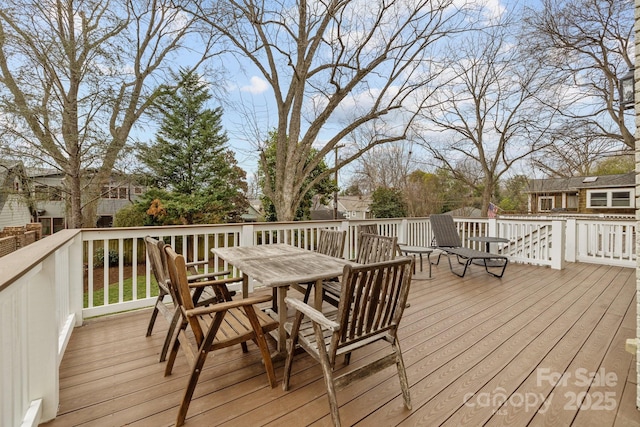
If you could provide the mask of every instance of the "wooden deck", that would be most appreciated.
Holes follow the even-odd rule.
[[[635,358],[624,350],[625,339],[635,336],[636,308],[635,269],[586,264],[569,264],[562,272],[541,267],[509,265],[503,279],[493,278],[476,265],[461,279],[449,272],[446,261],[433,269],[433,280],[426,280],[427,272],[418,272],[412,284],[409,308],[405,311],[400,336],[411,389],[413,411],[404,408],[394,367],[356,383],[337,393],[343,425],[379,426],[496,425],[514,426],[535,425],[562,426],[640,426],[640,413],[635,409],[636,389]],[[59,417],[45,426],[160,426],[173,424],[187,379],[187,361],[180,357],[171,376],[163,377],[164,365],[157,361],[166,325],[161,317],[152,337],[144,338],[150,310],[90,320],[75,330],[61,365]],[[187,426],[285,426],[330,426],[329,408],[320,368],[307,354],[299,354],[294,362],[290,392],[269,388],[256,345],[250,345],[250,352],[244,355],[238,347],[210,354],[187,415]],[[367,360],[368,354],[354,353],[348,370]],[[281,381],[283,362],[276,362],[276,375]],[[590,373],[600,373],[589,386]]]

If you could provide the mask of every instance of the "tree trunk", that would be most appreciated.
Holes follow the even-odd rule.
[[[68,184],[70,202],[69,205],[69,219],[68,228],[82,228],[82,204],[81,185],[79,176],[74,176],[67,174],[65,178]]]

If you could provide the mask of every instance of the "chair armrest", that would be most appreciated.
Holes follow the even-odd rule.
[[[193,289],[198,288],[210,286],[220,286],[232,283],[240,282],[244,279],[235,277],[236,278],[228,278],[215,280],[196,282],[189,282],[189,288]]]
[[[264,295],[231,301],[213,304],[211,305],[199,307],[185,311],[186,315],[190,317],[219,312],[228,310],[234,308],[239,308],[256,304],[258,304],[270,301],[273,298],[269,295]]]
[[[209,264],[207,263],[210,261],[206,260],[202,260],[198,261],[193,261],[187,262],[185,263],[187,267],[201,265]]]
[[[302,313],[306,316],[312,321],[319,324],[325,328],[334,332],[340,329],[340,325],[339,324],[326,318],[321,312],[312,307],[300,300],[293,298],[288,297],[284,299],[288,306]]]
[[[227,275],[232,273],[228,269],[223,271],[214,272],[197,274],[188,275],[187,279],[190,281],[205,279],[213,277],[222,276]]]

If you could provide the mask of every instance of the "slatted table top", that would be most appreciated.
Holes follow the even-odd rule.
[[[301,283],[333,278],[342,274],[345,264],[357,265],[356,263],[343,259],[329,256],[308,250],[285,244],[271,244],[269,245],[249,246],[245,247],[213,248],[212,252],[255,280],[266,286],[273,287],[282,286],[294,283]]]

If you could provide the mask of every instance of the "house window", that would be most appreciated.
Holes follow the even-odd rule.
[[[114,186],[110,186],[108,187],[104,186],[101,191],[103,199],[127,199],[128,195],[128,188],[124,187]]]
[[[52,234],[52,218],[42,218],[42,217],[37,220],[42,224],[42,234],[43,236],[47,236]]]
[[[64,218],[39,217],[38,221],[42,224],[42,235],[46,236],[62,230],[65,228],[65,223]]]
[[[64,218],[53,218],[53,232],[55,233],[57,232],[65,229],[65,222]]]
[[[587,208],[629,208],[633,207],[634,194],[634,190],[595,190],[587,192]]]
[[[612,204],[611,202],[612,207],[631,207],[630,191],[617,191],[611,193],[611,198]]]
[[[96,226],[99,228],[107,228],[112,227],[113,223],[113,216],[100,216],[98,219]]]
[[[555,201],[554,197],[550,196],[540,196],[538,200],[539,209],[537,209],[541,212],[546,211],[551,211],[555,206],[554,200]]]
[[[607,207],[608,200],[607,193],[608,192],[591,192],[589,195],[590,206],[588,207]]]

